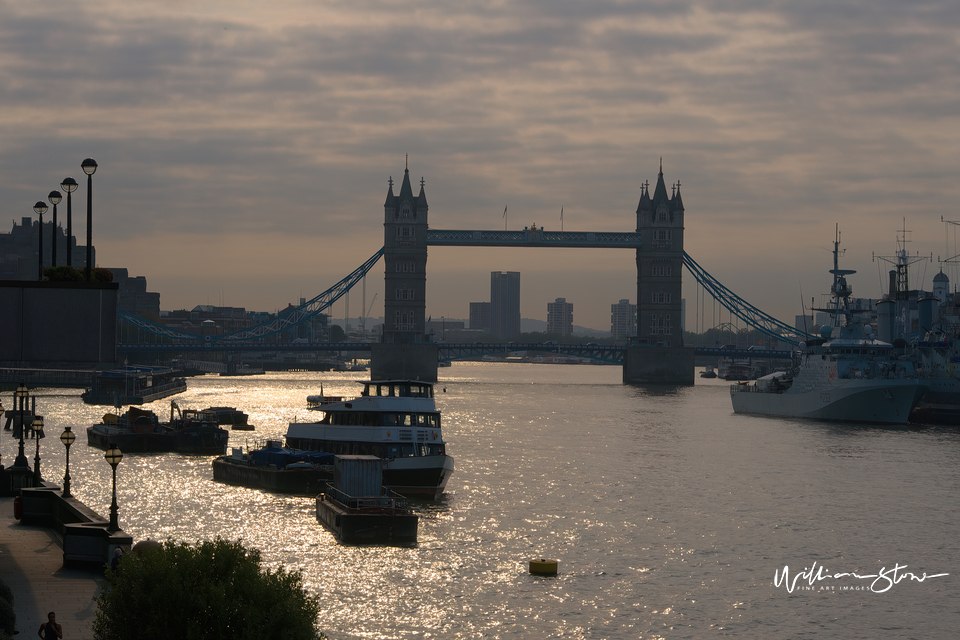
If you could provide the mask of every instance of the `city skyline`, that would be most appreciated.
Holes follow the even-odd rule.
[[[948,4],[842,2],[819,6],[757,2],[743,10],[690,3],[477,2],[450,6],[422,3],[226,3],[133,5],[109,1],[71,7],[0,0],[0,79],[4,88],[0,196],[1,211],[17,222],[68,175],[81,183],[73,198],[74,234],[84,246],[86,181],[79,162],[90,156],[100,164],[93,178],[93,234],[98,266],[120,266],[145,277],[167,310],[214,303],[272,312],[301,297],[310,299],[343,278],[383,245],[382,208],[389,177],[398,182],[408,161],[413,182],[423,178],[433,229],[520,229],[534,224],[551,230],[634,231],[641,183],[655,183],[661,159],[667,187],[681,181],[686,209],[685,251],[739,296],[787,323],[829,290],[833,231],[839,225],[855,295],[875,299],[885,292],[891,265],[875,256],[894,256],[898,229],[911,230],[908,251],[934,259],[911,268],[911,287],[930,288],[940,259],[956,256],[955,228],[957,195],[956,30],[960,9]],[[470,301],[486,299],[490,271],[523,272],[522,316],[535,318],[558,296],[575,303],[579,326],[608,328],[610,303],[636,297],[635,254],[629,250],[485,249],[430,248],[426,315],[465,318]],[[718,322],[712,303],[698,312],[695,280],[683,273],[688,331]],[[367,302],[380,293],[370,316],[382,315],[383,263],[367,279]],[[360,294],[354,290],[349,316],[359,316]],[[330,311],[334,319],[345,315],[343,300]],[[955,291],[959,273],[945,268]]]

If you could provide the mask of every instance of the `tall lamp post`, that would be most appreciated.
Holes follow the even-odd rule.
[[[66,248],[66,266],[72,266],[72,243],[73,239],[72,230],[72,192],[78,188],[78,183],[71,177],[67,177],[60,184],[61,190],[67,193],[67,216],[66,239],[67,243]]]
[[[68,425],[60,436],[60,440],[66,448],[66,458],[64,482],[62,497],[67,498],[71,498],[70,485],[69,462],[69,453],[70,447],[75,440],[75,435],[72,431],[70,426]]]
[[[120,531],[118,520],[118,511],[116,487],[116,470],[117,466],[122,460],[122,453],[116,444],[111,443],[105,454],[106,461],[111,465],[113,473],[113,483],[112,502],[110,508],[110,521],[108,529],[111,533]]]
[[[24,452],[24,442],[25,420],[24,414],[26,401],[29,395],[29,393],[22,380],[15,392],[16,398],[19,402],[20,427],[19,452],[15,460],[14,467],[28,467],[28,462]]]
[[[51,265],[53,267],[57,267],[57,206],[62,199],[62,195],[59,191],[53,190],[48,195],[48,200],[53,205],[52,224],[52,242]]]
[[[86,254],[85,281],[91,281],[92,245],[92,176],[96,171],[99,165],[91,158],[86,158],[81,164],[81,168],[87,176],[87,243]]]
[[[41,486],[42,478],[40,470],[39,440],[44,437],[43,428],[43,418],[38,416],[33,419],[32,425],[35,441],[36,439],[36,453],[34,463],[34,476],[35,486]]]
[[[42,201],[38,201],[34,206],[34,210],[39,216],[39,259],[38,280],[43,280],[43,275],[43,220],[42,216],[47,211],[48,207],[46,203]]]
[[[4,417],[5,411],[1,400],[0,403],[0,418]],[[0,471],[4,470],[3,469],[2,460],[2,456],[0,456]]]

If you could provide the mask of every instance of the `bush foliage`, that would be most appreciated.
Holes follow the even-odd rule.
[[[51,281],[77,282],[84,281],[84,271],[70,266],[59,266],[57,267],[46,267],[43,271],[44,278]],[[113,282],[113,275],[111,271],[104,268],[96,267],[91,270],[91,279],[95,282]]]
[[[260,551],[246,549],[241,543],[218,539],[193,545],[168,541],[158,548],[126,554],[118,570],[106,570],[107,584],[97,597],[98,607],[93,627],[97,640],[218,640],[246,640],[278,638],[317,639],[326,638],[315,627],[320,608],[319,601],[304,592],[301,573],[280,568],[275,571],[261,568]]]

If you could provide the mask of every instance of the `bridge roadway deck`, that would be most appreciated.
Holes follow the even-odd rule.
[[[438,347],[440,360],[455,360],[479,357],[486,355],[528,351],[587,358],[610,363],[622,363],[626,347],[596,344],[563,344],[515,342],[503,343],[440,343],[434,343]],[[371,343],[272,343],[214,342],[198,343],[146,344],[117,344],[117,352],[121,354],[141,353],[260,352],[280,351],[291,352],[370,352]],[[789,359],[791,351],[760,350],[695,347],[695,355],[736,358],[771,359]]]
[[[591,359],[599,363],[623,364],[626,347],[594,344],[561,344],[539,343],[436,343],[439,361],[476,359],[488,355],[500,355],[536,353]],[[314,352],[318,351],[368,353],[371,347],[370,343],[309,343],[263,344],[181,343],[175,344],[118,345],[117,352],[122,354],[212,352],[284,351]],[[0,369],[0,390],[14,389],[22,381],[29,388],[92,388],[98,371],[90,369],[49,369],[8,367]],[[695,347],[695,355],[741,359],[765,359],[788,360],[792,356],[790,351],[759,350]]]

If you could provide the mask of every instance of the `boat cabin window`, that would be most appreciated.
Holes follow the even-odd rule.
[[[435,413],[425,414],[363,412],[351,412],[337,411],[327,413],[320,422],[324,424],[347,426],[353,426],[422,427],[439,429],[441,425],[440,415]]]
[[[415,383],[403,383],[399,384],[375,384],[375,390],[373,384],[365,384],[364,395],[374,395],[380,397],[408,397],[433,398],[433,390],[432,385],[419,384]]]

